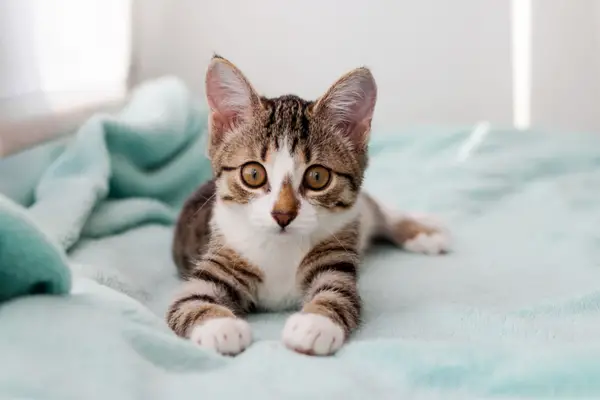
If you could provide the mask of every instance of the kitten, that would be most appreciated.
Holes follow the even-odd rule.
[[[233,64],[216,55],[207,70],[206,91],[210,110],[210,134],[208,152],[215,178],[202,186],[184,205],[175,231],[173,255],[179,271],[186,281],[167,313],[167,323],[175,333],[223,354],[236,355],[251,344],[251,328],[242,317],[252,310],[284,310],[301,307],[301,311],[291,316],[283,328],[282,338],[286,347],[305,354],[328,355],[336,352],[359,325],[361,314],[361,301],[357,288],[357,272],[361,256],[372,238],[383,237],[408,250],[433,254],[446,252],[449,240],[444,231],[420,218],[392,216],[361,190],[367,159],[367,147],[377,90],[375,80],[367,68],[356,69],[340,78],[321,98],[313,102],[290,95],[270,99],[259,96],[246,78]]]

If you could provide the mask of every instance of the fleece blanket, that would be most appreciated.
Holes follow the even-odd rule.
[[[116,115],[98,115],[83,125],[63,152],[46,169],[35,187],[33,203],[28,208],[2,197],[0,205],[0,399],[266,399],[533,398],[600,398],[600,135],[517,132],[481,126],[458,129],[437,128],[374,132],[371,147],[372,160],[366,181],[367,190],[398,209],[434,213],[446,220],[455,237],[454,253],[441,257],[414,255],[380,245],[367,255],[359,280],[365,303],[364,326],[335,357],[315,358],[290,352],[278,341],[286,314],[263,314],[250,317],[256,342],[240,356],[231,359],[196,347],[170,333],[162,318],[178,282],[170,255],[173,222],[185,197],[211,174],[205,155],[206,114],[177,79],[165,78],[139,87],[126,107]]]

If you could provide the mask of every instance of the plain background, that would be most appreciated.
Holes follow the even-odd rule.
[[[512,9],[519,1],[531,4],[530,38],[530,117],[532,126],[546,129],[600,131],[600,0],[368,0],[256,0],[144,0],[134,9],[134,76],[137,81],[171,72],[184,78],[196,92],[202,93],[205,67],[213,52],[217,52],[235,62],[261,91],[271,96],[291,92],[314,98],[346,70],[365,64],[372,68],[379,83],[380,93],[376,117],[379,126],[403,128],[421,124],[440,124],[463,125],[486,120],[496,125],[511,126],[514,121],[512,37],[513,27]]]

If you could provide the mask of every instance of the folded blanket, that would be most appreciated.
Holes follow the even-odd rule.
[[[0,302],[5,301],[14,297],[32,294],[64,294],[69,292],[71,281],[71,277],[67,265],[66,257],[57,249],[47,236],[45,236],[22,208],[7,198],[0,196]]]
[[[0,277],[7,277],[0,282],[0,300],[34,291],[40,293],[66,293],[70,286],[70,271],[63,254],[77,244],[82,245],[86,239],[116,235],[129,229],[147,224],[172,225],[181,204],[197,185],[211,176],[208,160],[203,156],[206,125],[205,113],[200,112],[181,83],[173,78],[165,78],[150,85],[139,87],[127,107],[115,116],[99,115],[91,119],[80,129],[72,143],[46,170],[35,190],[35,202],[26,213],[4,197],[0,203],[0,221],[7,221],[0,227],[0,236],[11,251],[1,251]],[[124,276],[111,276],[110,266],[99,270],[95,264],[86,268],[76,270],[97,280],[111,282],[123,289]],[[18,231],[24,231],[19,237],[14,234]],[[168,261],[165,270],[171,267]]]
[[[68,399],[331,398],[434,398],[599,397],[600,389],[600,193],[600,136],[580,134],[563,135],[478,129],[432,129],[373,134],[371,166],[367,174],[366,189],[396,208],[432,212],[445,218],[457,238],[455,252],[439,259],[409,254],[387,247],[377,247],[368,254],[361,272],[360,289],[365,301],[365,325],[334,358],[314,358],[289,352],[278,341],[286,314],[263,314],[250,317],[256,342],[239,357],[227,358],[196,347],[170,333],[162,317],[178,281],[170,255],[172,225],[183,199],[211,174],[205,157],[206,115],[179,81],[168,77],[140,87],[120,114],[96,116],[83,125],[64,152],[48,167],[35,188],[35,201],[27,210],[7,199],[0,199],[0,302],[0,398]]]

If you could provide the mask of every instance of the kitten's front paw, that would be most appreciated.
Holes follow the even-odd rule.
[[[252,338],[250,325],[245,320],[234,318],[227,318],[219,318],[211,319],[200,325],[194,327],[190,336],[190,340],[200,346],[212,349],[224,355],[234,355],[238,354],[244,350],[250,345]]]
[[[292,350],[305,354],[312,355],[329,355],[334,353],[344,344],[345,334],[341,326],[332,321],[330,318],[321,315],[310,313],[297,313],[288,318],[283,331],[282,339],[285,345]]]

